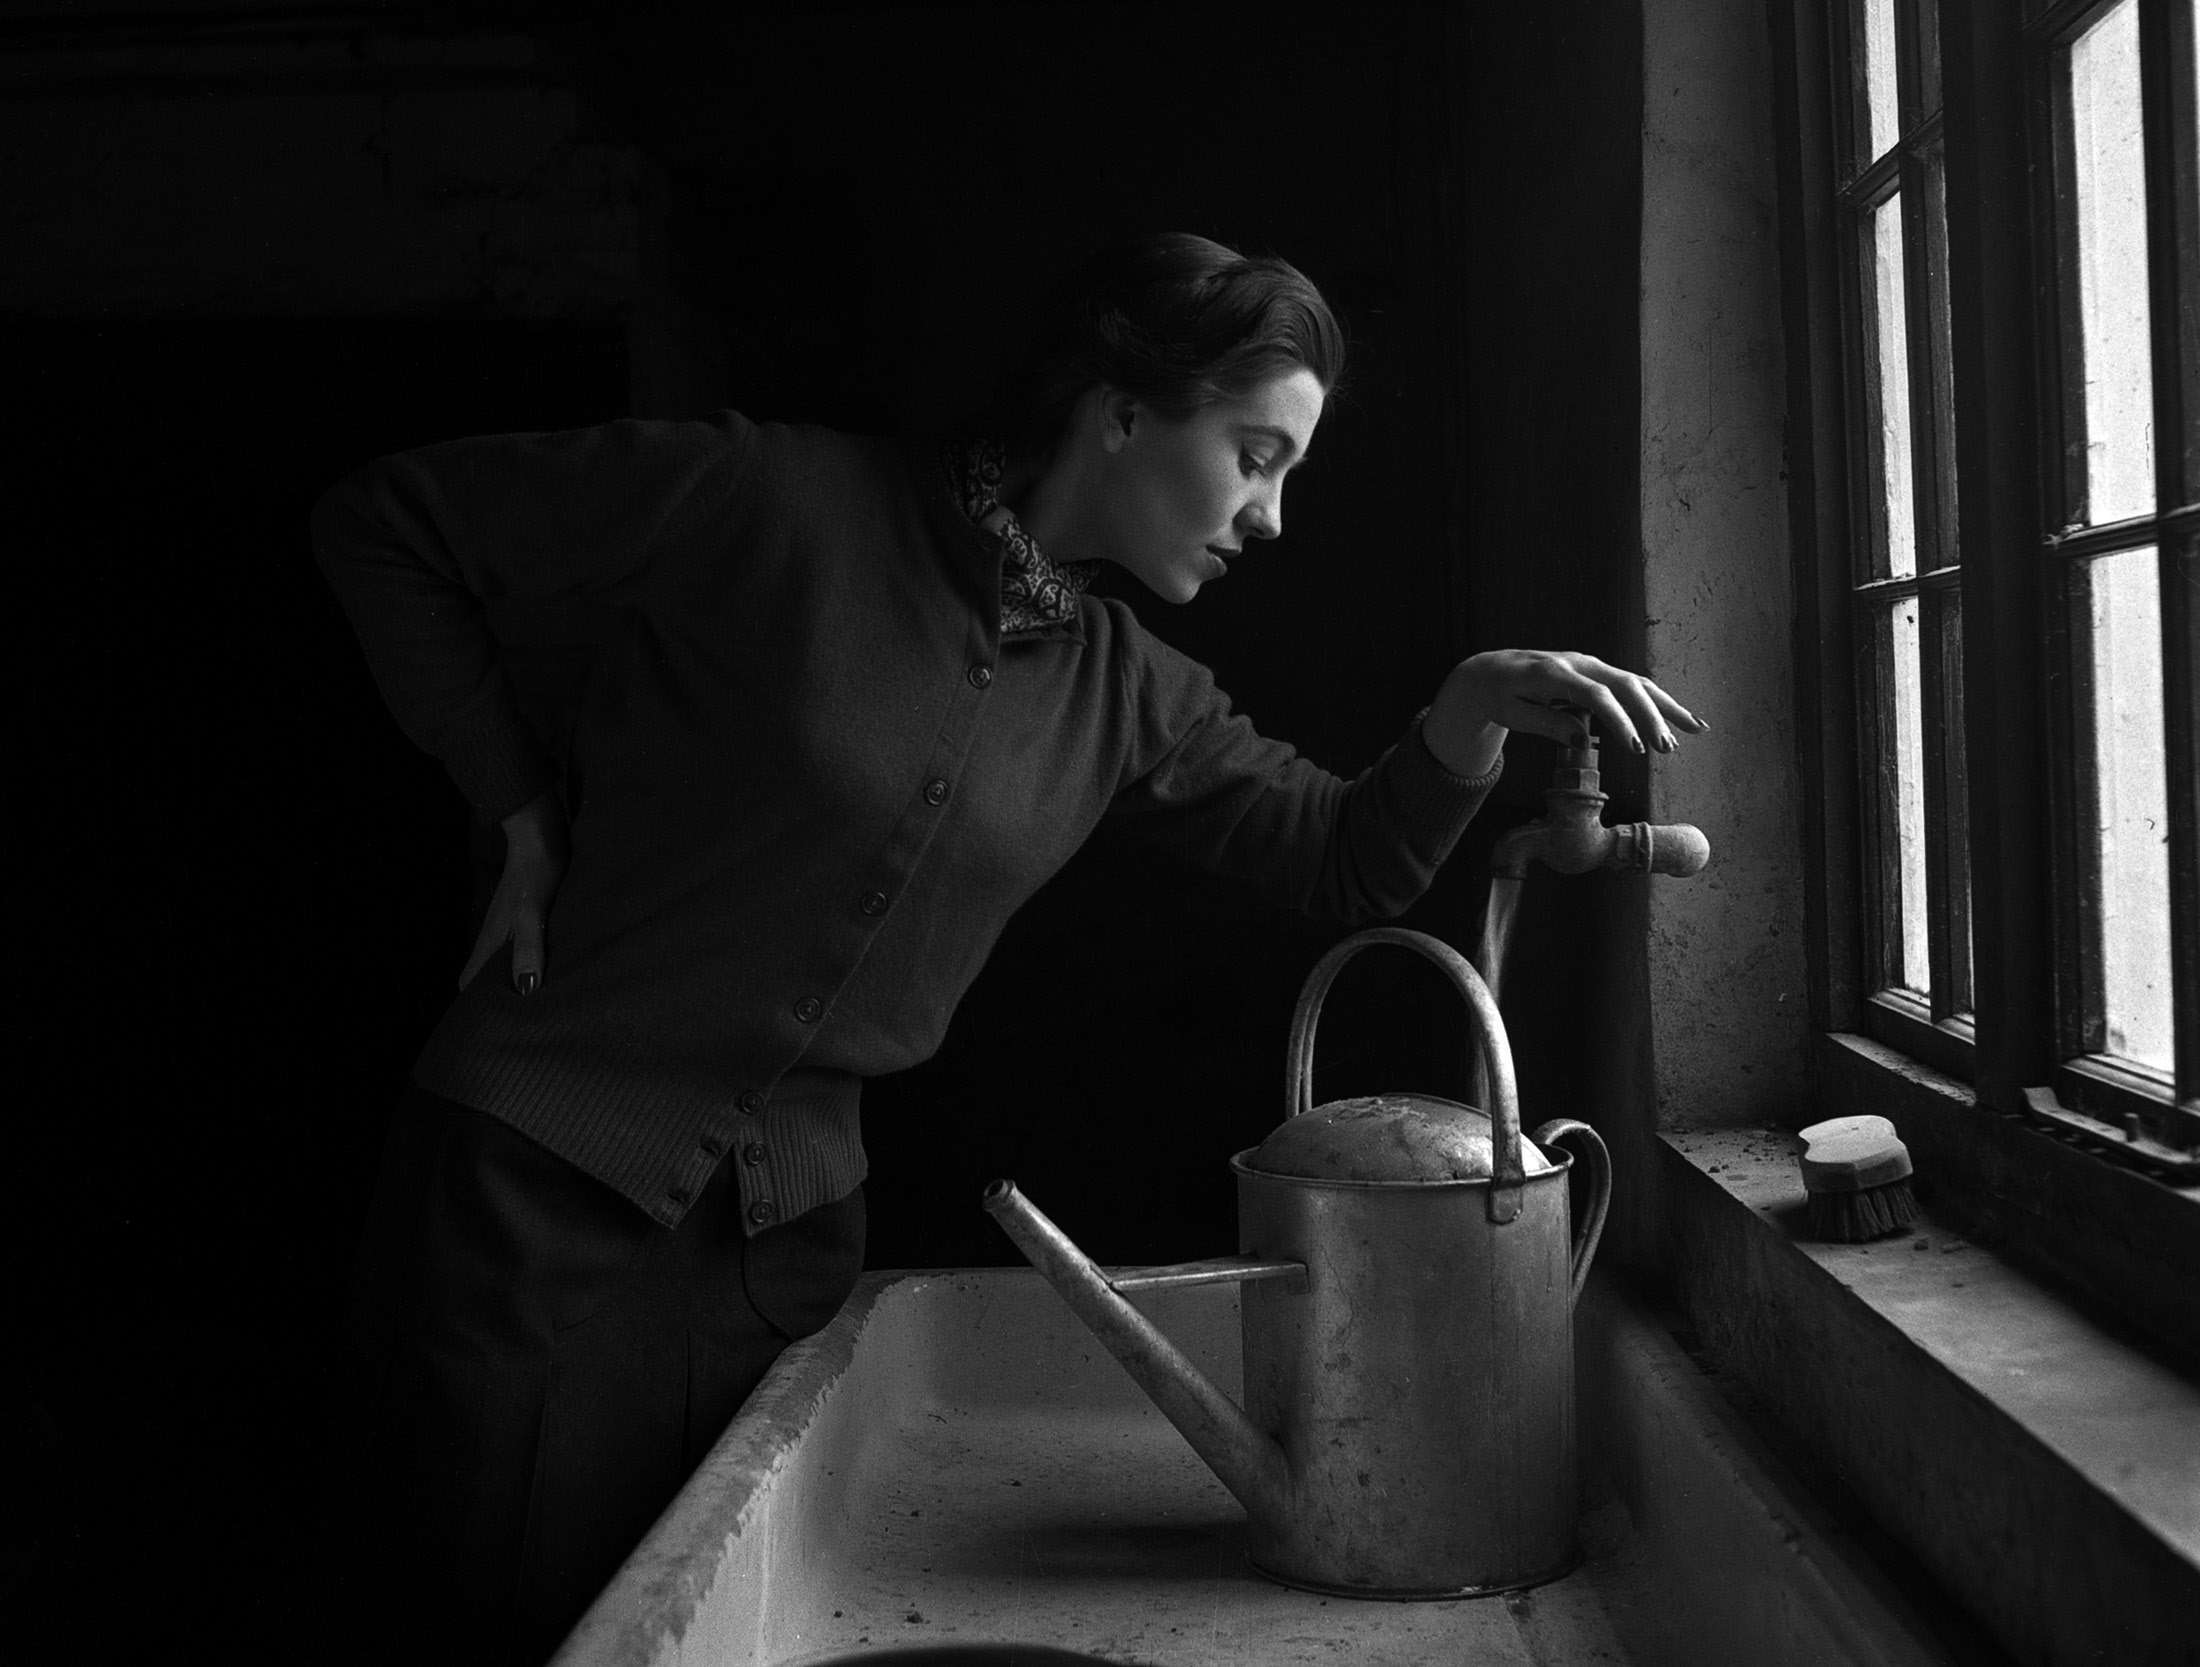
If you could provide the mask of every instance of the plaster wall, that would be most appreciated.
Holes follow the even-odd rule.
[[[1772,88],[1765,11],[1752,0],[1648,0],[1644,7],[1643,205],[1641,255],[1641,602],[1649,674],[1713,722],[1711,735],[1652,765],[1650,811],[1655,820],[1696,822],[1710,837],[1712,864],[1700,877],[1650,885],[1646,952],[1659,1127],[1792,1122],[1804,1102],[1807,1052],[1798,737],[1791,699],[1793,606],[1787,531]]]

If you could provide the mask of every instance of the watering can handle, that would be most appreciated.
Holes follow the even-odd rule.
[[[1508,1040],[1497,1005],[1480,975],[1461,954],[1434,936],[1402,927],[1373,927],[1334,946],[1316,965],[1303,987],[1293,1019],[1287,1066],[1287,1118],[1310,1112],[1312,1061],[1320,1007],[1343,964],[1365,948],[1386,943],[1415,950],[1444,971],[1464,1001],[1487,1065],[1493,1145],[1489,1216],[1493,1222],[1510,1222],[1518,1216],[1524,1168],[1516,1086]]]
[[[1583,1222],[1576,1229],[1571,1256],[1570,1300],[1577,1303],[1603,1229],[1610,1199],[1612,1174],[1608,1149],[1595,1128],[1573,1118],[1552,1119],[1534,1130],[1531,1138],[1539,1147],[1550,1147],[1560,1141],[1579,1140],[1590,1187],[1590,1198]]]

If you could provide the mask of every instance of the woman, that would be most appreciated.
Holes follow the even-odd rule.
[[[1291,266],[1170,235],[1112,249],[1073,284],[997,438],[926,448],[720,416],[464,441],[379,461],[330,492],[315,514],[316,548],[396,718],[508,837],[504,870],[452,1007],[426,1047],[394,1131],[368,1237],[360,1328],[374,1435],[364,1468],[382,1505],[366,1538],[471,1660],[495,1640],[540,1657],[579,1614],[784,1346],[832,1316],[863,1260],[859,1083],[927,1058],[1007,918],[1108,815],[1306,911],[1344,923],[1398,913],[1421,893],[1498,776],[1509,729],[1566,737],[1583,711],[1639,749],[1703,727],[1655,685],[1584,655],[1507,650],[1463,661],[1381,761],[1347,784],[1252,731],[1198,666],[1145,633],[1125,607],[1082,594],[1100,563],[1121,565],[1166,601],[1186,602],[1283,526],[1282,496],[1341,373],[1341,335],[1317,291]],[[564,794],[499,665],[499,630],[543,608],[611,624],[580,706]]]

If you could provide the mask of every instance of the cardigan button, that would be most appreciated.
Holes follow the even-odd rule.
[[[745,1164],[751,1167],[761,1166],[766,1160],[768,1155],[767,1148],[761,1143],[751,1142],[743,1148],[742,1157]]]
[[[807,996],[797,1001],[794,1007],[794,1014],[802,1023],[815,1023],[822,1013],[824,1003],[816,996]]]
[[[762,1112],[767,1101],[763,1091],[753,1089],[743,1093],[740,1097],[739,1104],[740,1110],[745,1114],[753,1116]]]
[[[993,678],[993,673],[991,667],[981,663],[973,665],[968,670],[968,679],[972,686],[982,691],[988,688]]]
[[[942,804],[948,795],[950,784],[943,778],[936,777],[927,782],[923,790],[923,796],[927,803],[934,806]]]
[[[750,1206],[748,1213],[750,1221],[758,1226],[768,1226],[777,1218],[776,1206],[769,1200],[759,1200]]]
[[[889,899],[886,892],[875,889],[864,894],[859,904],[862,913],[868,916],[876,917],[884,914],[889,906]]]

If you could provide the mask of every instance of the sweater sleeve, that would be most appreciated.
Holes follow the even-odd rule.
[[[1263,897],[1315,916],[1351,924],[1398,915],[1422,894],[1503,771],[1503,758],[1480,778],[1458,777],[1435,759],[1422,734],[1423,711],[1376,763],[1349,782],[1321,769],[1284,743],[1261,736],[1197,663],[1140,632],[1142,650],[1125,669],[1143,750],[1133,776],[1119,789],[1109,815],[1144,843],[1164,848],[1191,866],[1248,880]]]
[[[551,787],[555,775],[522,711],[490,624],[494,604],[609,596],[641,581],[668,550],[696,547],[754,467],[755,429],[730,411],[708,420],[663,423],[625,420],[583,429],[470,438],[385,457],[359,469],[324,493],[312,513],[312,543],[318,563],[351,622],[383,699],[410,740],[440,760],[469,802],[491,819],[504,817]]]

